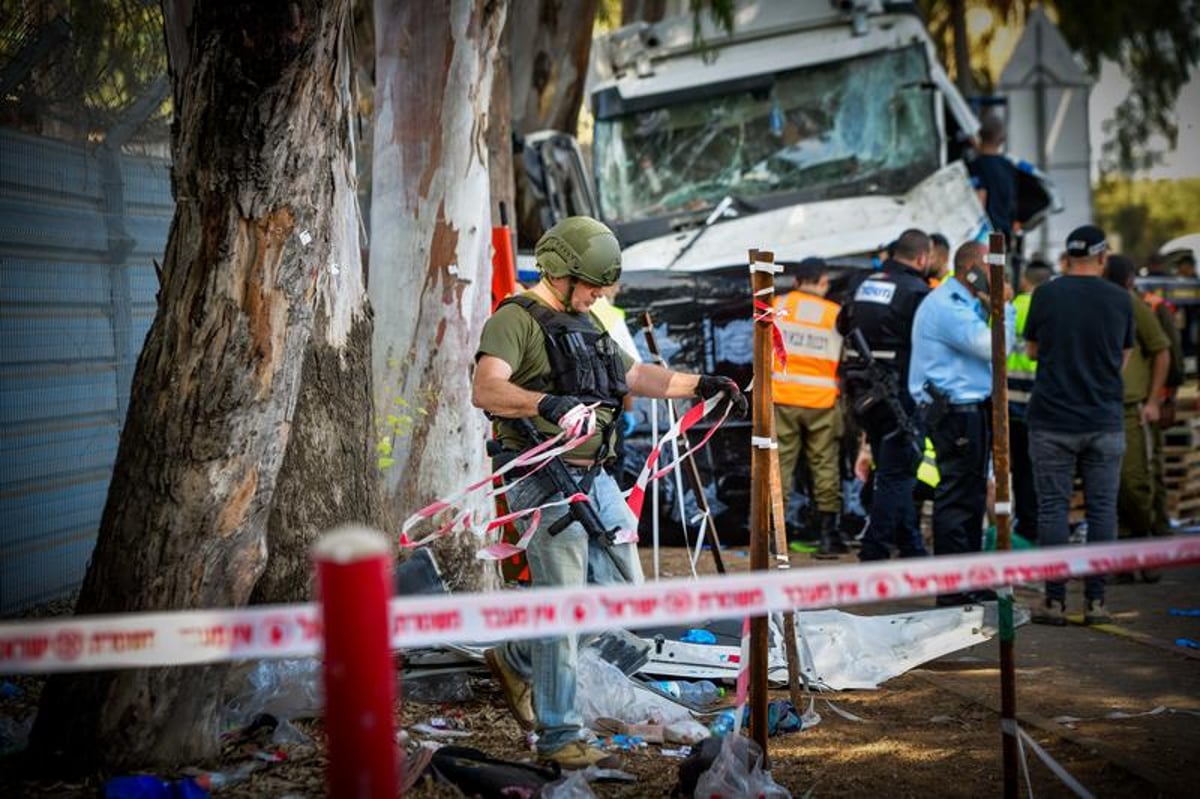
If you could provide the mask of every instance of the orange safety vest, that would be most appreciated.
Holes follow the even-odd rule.
[[[779,362],[775,360],[772,378],[773,402],[786,405],[813,408],[828,408],[833,406],[839,393],[836,373],[842,350],[842,336],[834,329],[840,305],[811,294],[797,290],[775,299],[774,305],[788,356],[786,367],[781,369]]]

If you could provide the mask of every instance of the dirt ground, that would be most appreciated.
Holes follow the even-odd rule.
[[[1017,633],[1017,713],[1020,726],[1063,768],[1096,796],[1194,796],[1200,761],[1200,651],[1176,643],[1177,639],[1200,641],[1200,617],[1169,614],[1170,609],[1200,609],[1200,568],[1166,570],[1160,583],[1109,586],[1109,606],[1116,624],[1104,628],[1023,626]],[[943,657],[892,680],[878,690],[820,694],[815,703],[823,721],[812,729],[771,738],[769,747],[774,779],[798,797],[978,797],[1002,793],[998,644],[990,642]],[[455,707],[407,703],[397,714],[402,728],[438,715],[458,717],[471,735],[459,742],[514,761],[532,757],[523,735],[506,711],[490,678],[473,678],[474,699]],[[289,760],[258,771],[249,780],[218,792],[227,797],[315,797],[324,795],[322,731],[319,720],[297,724],[314,738],[311,745],[286,747]],[[680,762],[653,747],[625,756],[625,769],[638,777],[636,784],[593,784],[597,797],[655,797],[671,795]],[[75,782],[20,780],[20,754],[0,760],[0,795],[48,797],[96,796],[101,776]],[[1026,756],[1034,794],[1042,798],[1073,795],[1027,747]],[[688,574],[684,550],[667,549],[660,556],[663,577]],[[908,603],[851,608],[854,613],[879,614],[932,606],[932,599]],[[459,796],[453,789],[424,782],[406,795],[417,798]],[[725,560],[731,571],[749,567],[745,553],[728,549]],[[36,698],[36,680],[19,680],[26,704]],[[222,769],[245,762],[246,755],[228,748]],[[1036,587],[1018,588],[1018,600],[1027,605],[1037,600]],[[1072,583],[1069,610],[1079,611],[1081,586]],[[793,568],[815,564],[808,555],[792,554]],[[707,555],[698,566],[702,574],[715,571]],[[829,703],[862,719],[854,722],[836,713]],[[652,573],[651,553],[642,552],[648,574]]]

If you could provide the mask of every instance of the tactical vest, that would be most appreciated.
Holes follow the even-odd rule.
[[[575,396],[587,403],[600,403],[618,409],[628,388],[625,382],[625,368],[618,346],[606,332],[598,329],[588,314],[574,314],[555,311],[527,296],[516,296],[505,300],[499,305],[516,304],[530,314],[542,329],[550,368],[550,375],[524,387],[530,390]]]

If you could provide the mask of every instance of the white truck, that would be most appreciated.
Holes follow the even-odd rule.
[[[525,155],[544,191],[547,223],[574,212],[594,214],[611,226],[624,245],[621,305],[632,312],[652,311],[664,354],[675,366],[748,378],[751,359],[747,261],[749,248],[768,249],[785,264],[814,254],[845,270],[871,267],[872,257],[909,227],[944,234],[953,245],[985,235],[989,225],[962,159],[980,123],[937,60],[935,49],[913,4],[862,0],[761,0],[737,4],[732,35],[716,29],[705,15],[699,45],[691,13],[652,25],[639,22],[594,40],[588,87],[594,126],[590,180],[570,139],[560,134],[531,136],[536,152]],[[736,507],[749,484],[744,431],[733,430],[727,447],[716,441],[712,466],[721,500]],[[1048,185],[1027,167],[1018,170],[1018,218],[1028,230],[1055,205]]]

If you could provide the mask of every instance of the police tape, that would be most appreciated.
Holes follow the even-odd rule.
[[[1011,552],[823,566],[783,571],[753,572],[629,585],[517,590],[438,596],[406,596],[391,600],[389,639],[394,650],[452,643],[497,641],[766,615],[774,612],[846,606],[1105,573],[1200,563],[1200,539],[1189,536]],[[314,604],[246,608],[66,617],[0,624],[0,673],[34,673],[183,665],[261,658],[305,657],[319,654],[322,638],[319,610]]]

